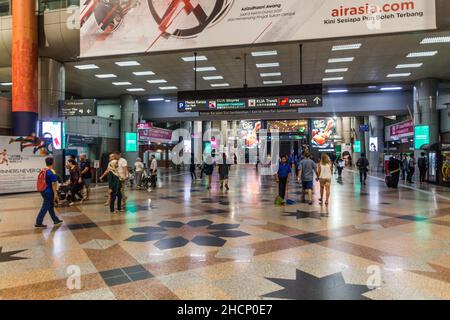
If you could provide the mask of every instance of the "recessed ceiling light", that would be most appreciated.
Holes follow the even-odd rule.
[[[412,74],[410,73],[398,73],[394,74],[389,74],[388,73],[387,78],[402,77],[408,77]]]
[[[172,101],[168,99],[165,100],[166,103],[170,103]]]
[[[346,89],[332,89],[327,91],[329,92],[327,93],[346,93],[350,90]]]
[[[189,57],[182,57],[182,60],[186,62],[193,62],[197,60],[198,61],[206,61],[208,60],[206,56],[200,56],[194,57],[196,56],[191,56]]]
[[[263,77],[268,77],[281,76],[281,72],[275,72],[273,73],[261,73],[260,76]]]
[[[273,63],[266,63],[256,64],[256,67],[259,68],[267,68],[274,67],[278,67],[281,65],[277,62]]]
[[[84,65],[80,65],[74,66],[76,68],[80,70],[84,70],[99,69],[99,67],[97,65],[93,64],[88,64]]]
[[[220,80],[224,79],[223,76],[204,76],[203,79],[208,81],[211,80]]]
[[[322,81],[339,81],[344,79],[344,77],[331,77],[327,78],[323,78]]]
[[[119,61],[121,62],[116,62],[115,64],[121,67],[135,66],[139,66],[140,64],[139,62],[135,61]]]
[[[327,69],[326,68],[325,73],[332,73],[347,72],[348,70],[348,68],[339,68],[335,69]]]
[[[354,61],[354,57],[348,57],[344,58],[333,58],[328,60],[328,63],[337,63],[350,62]]]
[[[138,76],[142,76],[155,75],[155,73],[151,71],[142,71],[138,72],[133,72],[134,75]]]
[[[267,51],[253,52],[250,54],[254,57],[265,56],[271,56],[276,55],[279,53],[275,50],[271,51]]]
[[[179,89],[175,86],[168,86],[164,87],[159,87],[160,90],[174,90]]]
[[[396,69],[411,68],[418,68],[424,65],[422,64],[424,63],[415,63],[413,64],[400,64],[396,66]]]
[[[132,85],[132,83],[128,82],[113,82],[113,85],[118,86],[123,86]]]
[[[12,86],[12,82],[6,82],[4,83],[0,83],[0,85],[5,86]]]
[[[378,87],[376,86],[368,86],[369,89],[375,89]]]
[[[431,37],[425,38],[419,43],[422,44],[429,44],[446,43],[450,43],[450,36],[442,36],[440,37]]]
[[[263,83],[267,85],[274,84],[281,84],[284,82],[281,80],[278,80],[274,81],[264,81]]]
[[[228,83],[220,83],[218,84],[212,84],[209,86],[214,87],[227,87],[231,85]]]
[[[129,88],[131,89],[127,89],[127,91],[132,92],[136,92],[145,91],[145,89],[141,88]]]
[[[114,78],[118,77],[114,74],[99,74],[94,76],[97,76],[95,77],[102,79],[110,78]]]
[[[155,80],[147,80],[148,83],[152,84],[167,83],[167,81],[163,79],[157,79]]]
[[[407,55],[407,59],[408,58],[425,57],[437,55],[438,51],[429,51],[427,52],[420,52],[410,53]]]
[[[196,68],[193,68],[194,71],[199,72],[214,71],[216,71],[216,68],[214,67],[200,67]]]
[[[357,44],[341,45],[336,45],[332,47],[332,51],[352,50],[359,49],[360,49],[362,45],[361,43],[355,43]]]
[[[383,87],[379,89],[382,91],[396,91],[401,90],[404,88],[400,87]]]
[[[148,99],[147,100],[147,101],[152,102],[160,101],[164,101],[164,98],[150,98]]]

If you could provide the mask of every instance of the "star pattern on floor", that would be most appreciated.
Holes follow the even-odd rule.
[[[237,238],[251,235],[237,229],[241,226],[238,224],[230,224],[226,223],[216,224],[212,221],[204,219],[205,220],[194,220],[186,223],[178,221],[162,221],[156,226],[132,228],[130,230],[138,234],[130,237],[125,240],[131,242],[147,242],[156,241],[154,244],[158,249],[163,250],[183,247],[190,242],[200,246],[221,247],[227,242],[222,238]]]
[[[322,215],[320,212],[316,211],[310,211],[298,210],[295,212],[284,212],[287,213],[283,216],[288,217],[296,217],[297,220],[309,218],[320,220],[321,220],[322,216]]]
[[[8,262],[12,261],[28,259],[29,258],[21,257],[15,257],[15,255],[21,253],[25,251],[27,251],[27,249],[23,250],[19,250],[6,252],[3,251],[3,247],[0,247],[0,263],[4,262]]]
[[[283,289],[263,295],[262,297],[269,298],[287,299],[294,300],[366,300],[369,299],[362,294],[372,291],[367,286],[361,285],[347,284],[345,281],[341,272],[320,278],[316,277],[312,275],[297,269],[295,279],[289,279],[267,278],[266,279],[275,283],[283,288]]]

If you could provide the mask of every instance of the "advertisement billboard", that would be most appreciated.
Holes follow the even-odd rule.
[[[312,120],[311,131],[311,136],[312,138],[311,145],[313,149],[317,149],[320,152],[335,152],[335,145],[332,136],[335,135],[335,122],[333,118],[326,118],[324,119],[320,119]]]
[[[281,133],[292,133],[296,132],[297,133],[306,134],[308,130],[308,121],[306,120],[286,120],[282,121],[268,121],[268,128],[269,132],[276,130],[280,132]]]
[[[369,142],[369,151],[372,152],[378,152],[378,137],[370,137]]]
[[[419,126],[415,126],[414,131],[414,147],[416,150],[420,150],[423,146],[429,144],[430,138],[430,133],[429,126],[423,125]]]
[[[63,134],[63,123],[61,122],[57,122],[46,121],[42,122],[42,137],[47,138],[52,140],[53,148],[56,150],[60,150],[64,148],[64,140],[65,138]]]
[[[11,193],[36,191],[37,176],[41,168],[45,167],[45,163],[44,159],[47,154],[38,149],[31,139],[34,137],[18,137],[0,136],[0,194]]]
[[[358,36],[436,29],[436,16],[435,1],[425,0],[373,0],[369,3],[353,0],[279,0],[275,2],[268,2],[264,0],[124,0],[120,1],[106,0],[85,0],[80,9],[80,49],[81,57],[116,55],[237,45]]]
[[[262,127],[262,125],[261,121],[248,121],[245,120],[241,121],[239,126],[240,138],[241,139],[245,140],[245,144],[246,148],[251,149],[255,148],[259,145],[258,135],[257,135],[259,131]]]

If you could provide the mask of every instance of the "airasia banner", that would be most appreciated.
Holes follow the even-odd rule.
[[[0,136],[0,194],[26,192],[36,191],[36,184],[39,171],[45,166],[45,158],[48,154],[48,151],[42,147],[41,139],[32,136],[28,137],[16,137]]]
[[[270,1],[264,0],[127,0],[116,1],[110,0],[84,0],[80,13],[80,47],[82,57],[112,55],[224,46],[343,37],[392,33],[432,29],[436,29],[436,9],[434,0],[281,0]]]
[[[170,143],[172,139],[172,133],[174,133],[170,130],[152,127],[152,128],[141,130],[139,130],[139,140],[142,141],[149,142]]]
[[[399,140],[403,138],[414,136],[414,124],[412,120],[408,120],[410,121],[406,121],[389,126],[386,129],[386,136],[389,137],[389,141],[395,140]]]

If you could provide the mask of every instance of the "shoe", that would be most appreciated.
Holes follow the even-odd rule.
[[[107,202],[102,205],[106,206],[109,206],[109,203]]]
[[[69,205],[70,206],[74,206],[76,204],[74,202],[70,202]]]
[[[313,202],[311,201],[307,204],[312,205],[313,205]]]
[[[225,186],[225,187],[227,191],[230,189],[228,185]]]
[[[47,228],[47,225],[41,224],[35,224],[35,228]]]
[[[321,198],[317,200],[320,202],[318,203],[322,203],[323,201],[323,199]]]
[[[59,225],[63,223],[63,220],[59,219],[55,222],[54,223],[55,227],[57,225]]]

